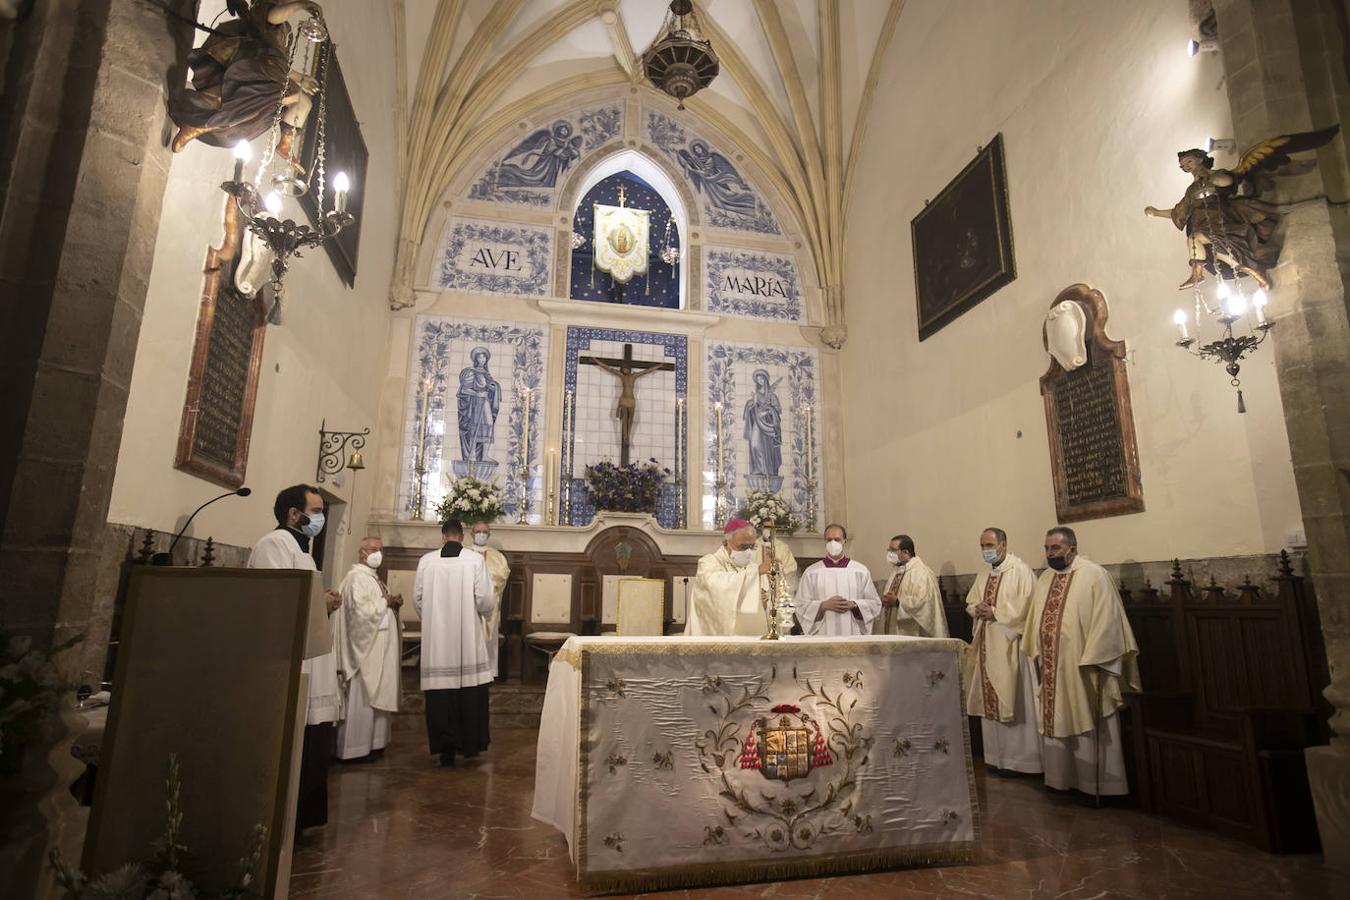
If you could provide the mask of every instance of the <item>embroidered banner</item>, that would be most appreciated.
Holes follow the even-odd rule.
[[[596,204],[594,208],[594,236],[595,264],[598,269],[611,275],[616,282],[627,284],[635,275],[646,273],[648,268],[649,212],[645,210]]]
[[[625,892],[844,873],[894,866],[966,861],[978,847],[978,813],[961,692],[958,641],[895,637],[849,639],[798,638],[776,642],[731,638],[572,638],[554,661],[541,725],[534,815],[566,833],[583,889]]]

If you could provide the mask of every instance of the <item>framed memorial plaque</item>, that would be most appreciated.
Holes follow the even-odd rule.
[[[1002,139],[999,133],[911,222],[915,275],[919,341],[924,340],[1016,278]]]
[[[1058,522],[1065,523],[1139,512],[1145,509],[1125,360],[1125,342],[1111,340],[1104,334],[1108,311],[1104,296],[1083,283],[1067,287],[1055,298],[1043,329],[1043,341],[1052,358],[1049,370],[1039,379],[1046,417]]]
[[[356,275],[368,157],[368,153],[333,44],[328,44],[326,57],[325,122],[324,203],[326,209],[332,209],[333,179],[338,172],[346,172],[351,184],[346,208],[356,219],[334,238],[324,241],[322,245],[342,280],[351,288]],[[297,199],[314,228],[319,225],[318,191],[318,110],[316,102],[303,133],[301,161],[310,183],[310,190]]]
[[[266,286],[253,298],[235,289],[234,280],[242,231],[234,201],[226,199],[225,234],[221,247],[208,249],[193,352],[175,462],[175,466],[224,487],[237,488],[244,482],[265,332]]]

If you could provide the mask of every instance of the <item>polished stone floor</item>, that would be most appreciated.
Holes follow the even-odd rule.
[[[399,716],[391,748],[375,763],[335,764],[330,774],[331,810],[329,826],[308,832],[297,844],[291,886],[292,897],[355,898],[555,898],[583,896],[576,888],[562,834],[530,818],[536,737],[533,730],[498,728],[490,751],[477,762],[441,770],[427,753],[419,717]],[[881,872],[869,875],[674,892],[648,896],[817,898],[907,897],[1144,898],[1350,898],[1350,882],[1322,869],[1319,857],[1274,857],[1236,842],[1124,808],[1095,809],[1072,797],[1048,793],[1033,780],[985,777],[977,762],[977,779],[985,821],[982,859],[972,865]]]

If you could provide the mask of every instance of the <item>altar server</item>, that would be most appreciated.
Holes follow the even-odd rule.
[[[1037,723],[1042,735],[1045,783],[1052,788],[1077,790],[1096,795],[1118,795],[1128,793],[1117,712],[1124,704],[1122,692],[1141,690],[1137,661],[1138,648],[1114,582],[1103,568],[1078,554],[1076,534],[1068,527],[1056,527],[1047,533],[1044,547],[1048,567],[1036,582],[1028,624],[1022,639],[1023,652],[1038,665]]]
[[[421,687],[425,694],[425,714],[431,752],[439,754],[441,766],[454,766],[457,752],[468,758],[474,758],[489,745],[489,684],[494,679],[486,645],[484,625],[492,611],[492,585],[481,553],[462,553],[463,528],[457,520],[448,520],[441,526],[444,543],[440,551],[426,554],[419,562],[414,581],[414,603],[422,622]]]
[[[755,527],[748,520],[733,518],[725,525],[723,542],[717,551],[700,559],[690,598],[688,617],[685,634],[693,636],[728,635],[762,636],[768,626],[761,593],[761,577],[767,575],[773,565],[772,551],[765,547],[760,550]]]
[[[480,521],[471,525],[473,545],[472,549],[483,557],[493,588],[493,609],[490,617],[485,623],[485,640],[494,678],[499,675],[499,639],[503,597],[510,573],[510,568],[504,555],[498,550],[490,546],[491,526],[488,522]]]
[[[882,597],[883,612],[874,625],[874,632],[880,634],[896,634],[921,637],[949,637],[939,582],[936,575],[917,555],[914,541],[908,535],[900,534],[891,539],[887,552],[887,560],[894,567]]]
[[[847,532],[843,525],[831,524],[824,530],[826,556],[806,569],[801,578],[796,595],[796,612],[798,620],[806,634],[842,637],[870,635],[872,623],[881,612],[881,602],[866,566],[844,555]]]
[[[392,715],[397,712],[400,689],[400,663],[401,641],[397,612],[403,601],[401,595],[391,595],[377,574],[382,561],[382,543],[379,538],[365,537],[358,551],[358,561],[346,575],[340,587],[341,609],[333,620],[340,678],[344,692],[344,719],[337,732],[337,756],[344,760],[363,758],[387,746]]]
[[[1033,664],[1021,651],[1021,638],[1027,619],[1036,577],[1030,566],[1008,551],[1006,531],[992,526],[980,534],[981,557],[990,566],[979,573],[967,597],[967,611],[973,618],[972,652],[966,655],[969,666],[966,679],[967,713],[981,718],[985,764],[994,768],[1027,773],[1042,773],[1041,740],[1036,725]]]
[[[334,748],[334,725],[341,717],[341,704],[335,652],[331,651],[303,661],[301,673],[309,676],[305,731],[303,738],[296,826],[297,833],[304,828],[325,825],[328,817],[327,770]],[[278,526],[255,544],[248,561],[248,568],[318,570],[310,551],[311,541],[321,533],[325,525],[324,502],[316,488],[299,483],[280,491],[274,502],[274,517]],[[331,590],[325,592],[330,619],[340,602],[340,596]]]

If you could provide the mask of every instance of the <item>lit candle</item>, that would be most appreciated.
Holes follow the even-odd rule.
[[[1264,312],[1264,308],[1268,302],[1268,297],[1264,289],[1258,289],[1253,296],[1252,303],[1257,319],[1258,325],[1263,325],[1267,323],[1267,318]]]
[[[545,487],[547,494],[547,501],[548,505],[546,521],[545,524],[553,524],[552,519],[552,512],[554,493],[554,485],[556,477],[555,469],[556,453],[556,448],[549,448],[548,453],[548,467],[545,473]]]
[[[350,183],[348,176],[344,171],[338,171],[334,177],[333,183],[335,194],[335,211],[339,213],[345,212]]]
[[[719,481],[723,478],[724,466],[723,443],[723,404],[717,401],[714,405],[715,410],[717,465],[716,477]]]
[[[240,140],[234,147],[233,154],[235,162],[234,167],[233,180],[236,184],[242,182],[244,165],[248,162],[251,157],[251,145],[245,140]]]
[[[1189,336],[1187,326],[1187,316],[1183,309],[1177,309],[1174,314],[1173,319],[1179,331],[1181,341],[1185,341],[1189,340]]]
[[[282,205],[281,196],[275,191],[271,191],[264,197],[264,205],[268,213],[274,218],[280,215]]]

